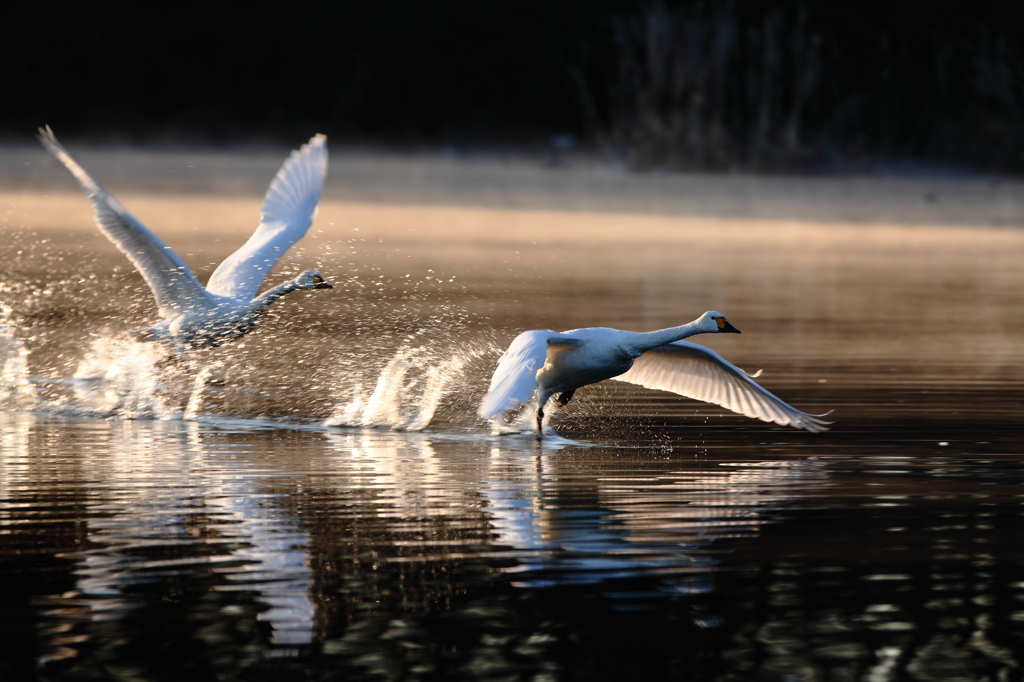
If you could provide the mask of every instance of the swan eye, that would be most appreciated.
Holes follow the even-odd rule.
[[[311,275],[311,278],[314,284],[319,284],[323,282],[323,280],[320,276],[316,275]]]
[[[727,322],[724,317],[716,317],[712,319],[714,319],[717,325],[720,330],[726,327]]]

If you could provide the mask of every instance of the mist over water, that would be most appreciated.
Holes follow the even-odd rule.
[[[1020,419],[1024,405],[1024,326],[1018,317],[1024,237],[1016,230],[697,219],[667,216],[325,203],[312,231],[267,279],[270,285],[314,266],[337,288],[291,295],[275,305],[256,331],[235,343],[175,360],[161,346],[130,341],[127,333],[154,321],[155,309],[142,279],[97,235],[80,205],[62,232],[29,222],[30,212],[11,198],[17,212],[0,247],[0,605],[0,679],[518,679],[871,680],[1018,679],[1024,662],[1024,566],[1019,535],[1024,487]],[[611,382],[584,389],[549,419],[557,438],[498,433],[475,413],[502,350],[523,329],[611,326],[641,331],[681,324],[710,309],[721,310],[744,334],[701,339],[786,401],[811,413],[833,409],[833,430],[817,435],[765,424],[671,395]],[[238,234],[143,211],[159,200],[120,197],[205,276],[252,228],[241,218]],[[183,213],[234,221],[236,206],[180,195]]]

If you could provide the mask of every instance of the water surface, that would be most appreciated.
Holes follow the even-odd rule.
[[[168,364],[155,347],[128,343],[124,334],[155,319],[142,279],[96,234],[83,198],[75,213],[5,222],[0,264],[2,390],[0,397],[0,679],[161,680],[519,679],[867,680],[1020,679],[1024,652],[1024,553],[1019,537],[1024,487],[1020,421],[1024,404],[1023,235],[1015,230],[728,220],[633,214],[326,203],[311,234],[269,277],[270,281],[314,265],[338,287],[284,299],[258,331],[236,344]],[[815,435],[757,422],[670,395],[611,382],[582,391],[551,423],[562,437],[540,443],[526,435],[496,436],[473,415],[499,353],[521,329],[607,325],[644,331],[680,323],[717,308],[745,333],[705,341],[797,407],[833,413],[834,429]],[[170,198],[121,197],[205,275],[245,237],[259,200],[174,196],[183,218],[140,211]]]

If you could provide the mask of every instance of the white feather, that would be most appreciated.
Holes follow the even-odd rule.
[[[782,425],[787,425],[811,431],[825,431],[829,423],[820,419],[821,415],[813,415],[797,410],[769,392],[751,379],[752,375],[731,364],[711,349],[685,341],[677,341],[647,351],[635,359],[631,369],[613,379],[654,389],[667,391],[720,406],[742,415]]]
[[[67,153],[48,126],[39,131],[41,144],[68,168],[84,190],[93,205],[97,224],[101,231],[120,251],[126,255],[143,277],[153,292],[161,316],[167,317],[195,307],[209,308],[214,304],[197,279],[181,258],[158,237],[133,216],[106,190],[96,181]]]
[[[206,290],[215,295],[248,300],[255,296],[265,276],[288,249],[306,234],[314,219],[327,170],[328,161],[325,135],[316,135],[286,160],[268,188],[261,210],[261,221],[256,231],[244,245],[220,264],[209,280]]]
[[[254,329],[264,309],[282,295],[298,289],[331,288],[317,273],[309,270],[253,299],[265,276],[284,252],[306,233],[314,217],[327,168],[326,137],[317,135],[287,159],[271,184],[263,204],[260,226],[244,246],[223,262],[214,273],[206,290],[180,257],[158,237],[133,216],[65,151],[50,128],[39,129],[39,140],[74,176],[93,204],[97,224],[105,236],[126,255],[143,276],[154,295],[162,321],[138,334],[138,338],[170,342],[179,348],[216,346],[245,334]]]
[[[491,419],[529,401],[536,385],[536,374],[545,364],[549,342],[555,340],[571,340],[571,338],[550,330],[529,330],[516,337],[500,359],[491,380],[489,390],[478,410],[478,415],[485,419]]]
[[[719,405],[743,415],[811,431],[824,431],[829,423],[813,415],[796,410],[751,380],[759,374],[749,374],[731,364],[709,349],[680,340],[701,333],[739,333],[720,312],[708,311],[694,321],[680,326],[644,333],[597,327],[571,330],[561,333],[545,330],[525,331],[516,338],[502,357],[493,375],[489,390],[478,410],[479,416],[490,419],[527,402],[534,391],[538,394],[536,424],[540,432],[546,402],[553,395],[562,394],[562,404],[569,400],[576,389],[611,378],[671,392]]]

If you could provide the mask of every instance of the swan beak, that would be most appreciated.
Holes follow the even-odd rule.
[[[314,285],[313,289],[334,289],[333,285],[324,281],[320,281]]]
[[[732,325],[724,318],[715,318],[719,328],[719,333],[742,333]]]

